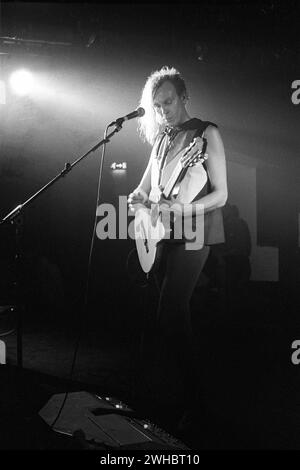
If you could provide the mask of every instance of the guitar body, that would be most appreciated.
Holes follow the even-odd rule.
[[[135,230],[135,239],[137,251],[141,267],[145,273],[149,273],[152,268],[154,270],[159,260],[159,256],[157,256],[158,244],[164,237],[166,233],[165,228],[159,217],[156,222],[153,222],[153,217],[151,217],[151,210],[145,207],[138,209],[135,215],[135,222],[134,226]]]
[[[162,198],[167,199],[175,188],[179,177],[183,169],[189,166],[193,166],[198,163],[202,163],[207,158],[206,149],[206,140],[198,137],[187,147],[180,152],[178,162],[164,188],[156,187],[152,188],[149,198],[151,205],[151,209],[142,205],[138,207],[135,213],[135,221],[134,225],[136,246],[139,260],[144,273],[148,273],[158,265],[161,245],[159,243],[170,231],[170,227],[164,227],[160,215],[160,208],[159,203]],[[203,168],[203,174],[198,183],[198,191],[203,187],[207,179],[206,173]]]

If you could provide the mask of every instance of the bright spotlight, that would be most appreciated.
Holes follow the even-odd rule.
[[[28,71],[27,71],[23,69],[22,70],[18,70],[12,73],[11,77],[10,78],[10,84],[12,88],[13,91],[18,95],[23,96],[28,94],[32,91],[34,84],[34,80],[32,74]]]

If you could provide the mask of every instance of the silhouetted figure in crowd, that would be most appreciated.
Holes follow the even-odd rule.
[[[225,240],[223,244],[218,245],[214,248],[212,256],[214,259],[215,278],[217,287],[223,289],[229,301],[229,309],[236,302],[243,299],[247,289],[251,274],[250,253],[251,255],[251,239],[249,229],[246,221],[239,216],[239,211],[236,205],[226,204],[223,209]]]

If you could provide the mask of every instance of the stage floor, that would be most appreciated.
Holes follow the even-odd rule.
[[[140,415],[151,421],[194,450],[211,449],[300,449],[300,402],[299,398],[300,382],[299,370],[291,361],[291,343],[300,337],[300,327],[293,302],[285,302],[268,287],[257,287],[251,289],[251,300],[241,311],[241,306],[236,304],[227,311],[215,298],[205,299],[211,310],[198,315],[201,292],[195,294],[192,307],[195,329],[199,343],[199,363],[202,379],[202,394],[200,402],[189,404],[185,402],[181,378],[176,370],[152,369],[141,353],[142,330],[136,329],[101,328],[101,322],[91,323],[80,330],[70,318],[29,315],[23,319],[23,367],[18,366],[16,332],[0,337],[6,344],[6,365],[0,366],[1,382],[0,396],[1,400],[0,445],[1,449],[49,449],[62,448],[74,445],[60,436],[50,437],[48,428],[38,414],[53,394],[62,393],[69,388],[71,392],[88,391],[101,396],[113,397],[128,405]],[[177,425],[183,411],[190,406],[194,414],[192,423],[183,433],[178,431]],[[69,380],[79,330],[81,334],[71,384]]]

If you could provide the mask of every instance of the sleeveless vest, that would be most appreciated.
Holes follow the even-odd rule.
[[[152,163],[151,168],[151,186],[152,190],[160,185],[164,188],[170,177],[180,157],[178,155],[181,150],[188,146],[194,137],[201,136],[209,125],[217,126],[211,122],[193,118],[174,129],[167,130],[159,134],[154,144],[151,154]],[[211,192],[211,186],[206,166],[206,161],[203,164],[199,163],[186,169],[178,184],[175,188],[177,193],[176,200],[182,203],[190,203],[197,200]],[[211,245],[225,242],[222,211],[220,207],[214,210],[204,214],[204,245]],[[199,192],[199,181],[200,177],[206,181],[204,186]],[[192,227],[194,232],[196,225],[196,216],[192,216]],[[184,239],[176,240],[171,239],[172,242],[184,242]]]

